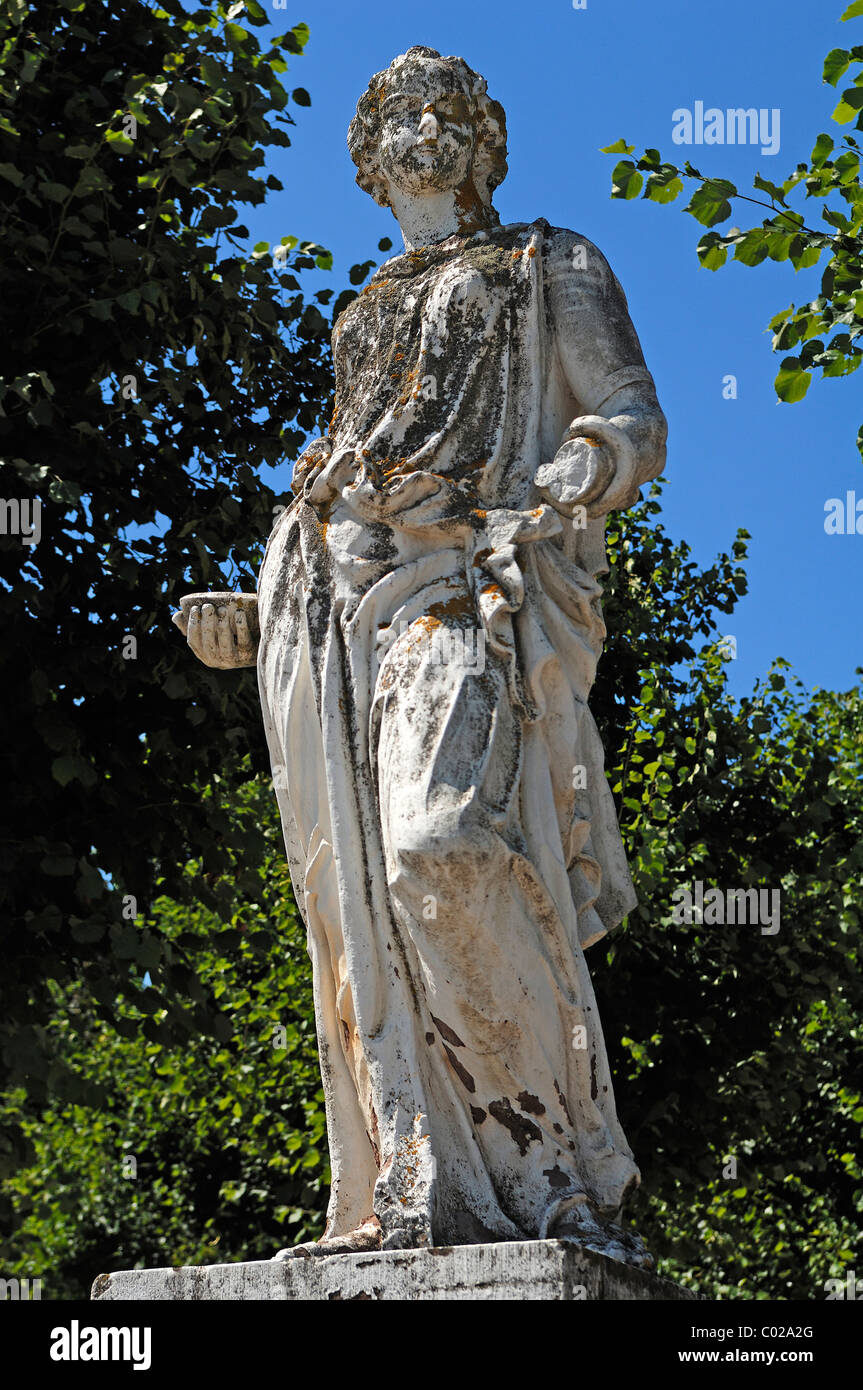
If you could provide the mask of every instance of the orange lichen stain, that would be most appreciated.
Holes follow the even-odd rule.
[[[536,248],[532,246],[527,249],[527,253],[528,257],[533,258],[536,254]]]
[[[452,618],[472,614],[473,606],[470,595],[463,591],[456,594],[448,600],[435,603],[429,606],[429,616],[437,619]]]
[[[458,216],[459,229],[463,235],[482,225],[485,213],[484,206],[473,179],[470,175],[454,192],[454,201]]]
[[[481,592],[485,596],[497,598],[504,598],[504,594],[499,585],[495,583],[484,586]]]
[[[481,519],[486,519],[487,515],[487,511],[479,508],[473,508],[473,514]]]
[[[601,448],[601,442],[592,436],[576,436],[581,439],[591,447],[596,448]]]
[[[327,532],[332,509],[338,499],[335,497],[324,503],[319,503],[314,506],[315,519],[320,529],[322,541],[326,539]]]
[[[517,249],[512,252],[512,259],[517,259],[521,257],[523,251]]]
[[[394,353],[394,360],[402,360],[404,357],[404,353],[400,352]]]

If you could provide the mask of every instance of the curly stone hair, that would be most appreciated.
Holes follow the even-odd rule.
[[[449,68],[467,101],[476,129],[476,141],[472,177],[477,191],[484,204],[490,207],[493,191],[503,180],[507,171],[505,114],[502,105],[488,97],[486,80],[457,56],[442,57],[438,51],[425,46],[415,46],[393,60],[388,69],[374,75],[359,101],[348,131],[348,150],[358,169],[356,183],[382,206],[390,206],[387,183],[380,166],[378,155],[380,135],[380,109],[392,81],[405,63],[419,59],[433,60]]]

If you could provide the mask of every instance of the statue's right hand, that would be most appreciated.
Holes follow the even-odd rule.
[[[330,460],[332,445],[329,439],[322,437],[309,442],[296,463],[291,486],[295,496],[307,493],[317,477]]]
[[[292,490],[295,496],[301,496],[312,505],[325,505],[338,495],[342,488],[355,477],[357,470],[357,453],[353,445],[334,448],[330,438],[322,438],[314,441],[306,448],[297,463],[292,480]]]
[[[255,666],[257,658],[258,631],[255,595],[243,595],[243,603],[225,602],[219,595],[213,594],[214,602],[207,602],[207,595],[200,595],[201,600],[173,615],[173,621],[185,634],[189,645],[196,656],[207,666],[217,669],[234,669]]]

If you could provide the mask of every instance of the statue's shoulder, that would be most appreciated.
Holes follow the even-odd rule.
[[[541,218],[531,226],[542,234],[542,252],[546,278],[553,278],[560,274],[588,271],[592,273],[591,277],[599,281],[607,281],[614,278],[609,263],[599,247],[583,234],[568,228],[551,225]]]
[[[530,222],[516,222],[499,225],[493,229],[476,234],[472,241],[495,244],[501,248],[516,249],[532,245],[541,252],[544,265],[553,271],[558,268],[576,268],[591,268],[599,275],[606,276],[611,274],[608,262],[597,246],[581,233],[562,227],[554,226],[542,217]]]

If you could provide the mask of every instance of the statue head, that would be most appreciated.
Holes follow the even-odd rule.
[[[506,132],[504,108],[486,95],[486,81],[459,57],[442,57],[435,49],[414,46],[371,79],[348,130],[348,149],[358,169],[356,182],[382,206],[392,206],[392,189],[414,198],[433,193],[453,192],[466,219],[497,222],[497,215],[491,205],[492,193],[506,175]]]

